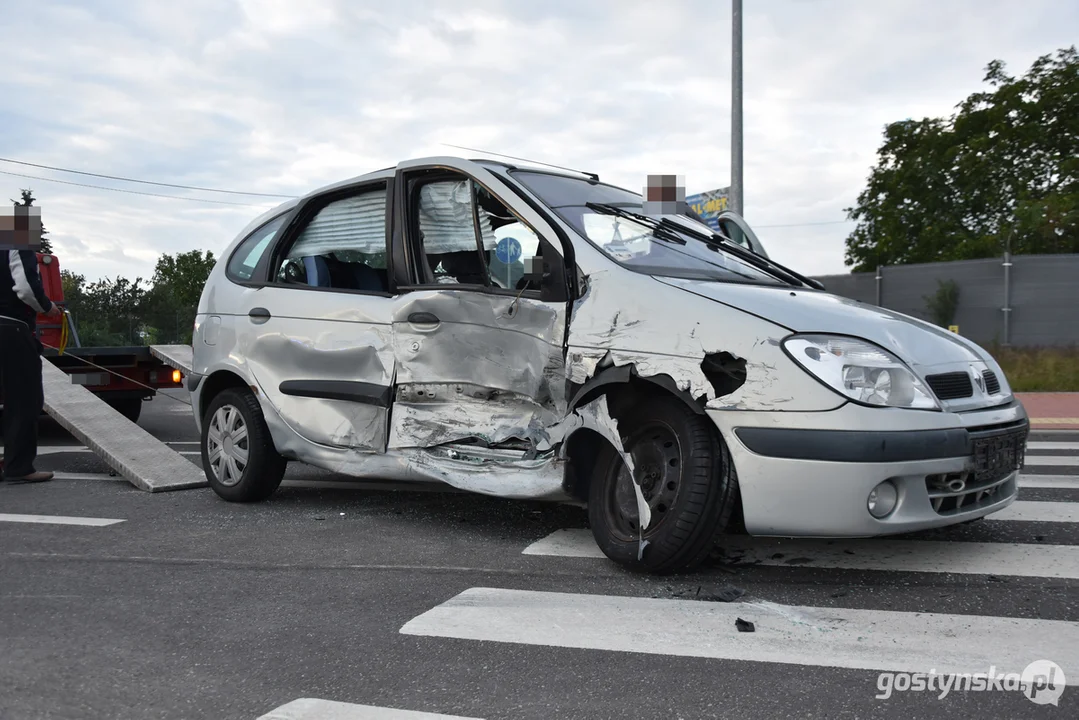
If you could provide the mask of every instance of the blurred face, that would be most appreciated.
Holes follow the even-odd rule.
[[[645,200],[643,206],[644,214],[683,214],[686,210],[686,197],[684,180],[681,176],[671,175],[649,175],[643,193]]]

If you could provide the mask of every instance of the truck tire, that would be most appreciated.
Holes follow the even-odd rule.
[[[677,398],[667,395],[651,395],[622,410],[617,417],[624,448],[633,460],[643,494],[651,510],[651,524],[641,532],[633,481],[620,454],[607,442],[597,457],[590,483],[588,513],[593,535],[604,555],[628,568],[659,574],[690,570],[706,559],[726,527],[739,500],[737,476],[728,449],[708,417],[696,413]],[[638,559],[641,538],[648,543]]]
[[[272,495],[281,483],[287,462],[276,450],[257,399],[247,388],[232,387],[224,390],[212,399],[203,418],[201,440],[203,467],[210,485],[221,498],[233,502],[253,502],[265,500]]]
[[[140,398],[124,398],[120,399],[106,399],[105,402],[110,406],[132,422],[137,424],[141,415],[141,410],[144,401]]]

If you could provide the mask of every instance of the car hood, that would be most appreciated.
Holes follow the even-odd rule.
[[[658,277],[659,281],[757,316],[795,332],[806,333],[813,332],[839,334],[863,338],[883,347],[924,373],[946,370],[945,366],[969,367],[972,362],[984,362],[1000,374],[992,358],[978,346],[962,337],[919,319],[890,310],[819,291],[801,288],[765,286]]]

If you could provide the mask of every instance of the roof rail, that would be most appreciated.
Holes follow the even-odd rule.
[[[590,178],[595,182],[599,182],[599,178],[598,174],[565,167],[528,159],[485,150],[444,143],[445,146],[475,152],[531,163],[537,165],[549,167],[579,174],[583,175]]]

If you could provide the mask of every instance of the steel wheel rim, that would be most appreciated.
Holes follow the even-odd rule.
[[[642,478],[641,489],[651,511],[651,524],[640,534],[636,497],[632,479],[625,464],[619,461],[616,470],[610,470],[605,480],[605,493],[604,512],[608,527],[617,538],[623,541],[636,541],[639,537],[648,538],[657,533],[668,515],[671,515],[681,487],[682,456],[680,443],[674,430],[664,423],[654,422],[637,429],[624,442],[624,446],[633,460],[638,478]]]
[[[208,426],[206,449],[207,461],[214,476],[221,485],[229,487],[237,484],[242,480],[249,461],[249,436],[247,426],[239,409],[232,405],[222,405],[213,415]]]

